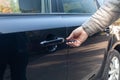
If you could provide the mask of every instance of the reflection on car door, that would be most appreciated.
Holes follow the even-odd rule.
[[[108,45],[108,43],[110,39],[110,36],[108,36],[103,32],[104,33],[99,33],[94,35],[86,40],[80,47],[74,48],[69,48],[68,68],[68,79],[71,80],[87,80],[91,78],[95,77],[96,74],[101,70],[103,61],[104,59],[104,55],[105,55],[108,48],[109,43]],[[72,30],[76,27],[72,27],[72,28],[67,29],[70,34],[71,31]]]

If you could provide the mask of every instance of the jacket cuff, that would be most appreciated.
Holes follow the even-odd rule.
[[[94,32],[90,29],[90,28],[86,26],[82,26],[82,27],[87,34],[89,35],[87,36],[91,36],[96,33]]]

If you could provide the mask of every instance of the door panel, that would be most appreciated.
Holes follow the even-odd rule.
[[[53,28],[49,29],[37,31],[26,32],[26,34],[28,38],[29,41],[28,48],[30,56],[30,57],[29,63],[27,71],[28,80],[66,80],[67,76],[67,59],[66,61],[67,55],[67,49],[65,43],[61,43],[53,45],[52,44],[47,46],[44,46],[40,44],[41,42],[46,41],[54,40],[59,37],[64,38],[66,37],[66,28],[60,28],[52,29]]]
[[[100,72],[100,69],[104,60],[104,56],[106,52],[108,47],[108,43],[110,39],[110,38],[108,35],[107,37],[105,33],[100,33],[93,35],[94,36],[88,38],[80,47],[74,48],[70,47],[69,50],[68,65],[68,80],[88,80],[90,78],[95,76],[98,72],[99,70]],[[68,30],[68,34],[70,34],[70,32],[76,27],[72,27],[67,29]]]

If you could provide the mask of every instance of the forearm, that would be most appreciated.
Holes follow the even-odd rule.
[[[83,29],[86,31],[89,36],[90,36],[96,33],[97,32],[102,31],[103,30],[111,24],[116,20],[119,18],[120,12],[120,0],[108,0],[103,4],[104,5],[100,7],[95,14],[91,16],[91,18],[82,25]]]

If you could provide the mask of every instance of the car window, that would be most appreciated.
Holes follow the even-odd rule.
[[[0,13],[9,13],[16,12],[20,12],[19,7],[19,5],[18,0],[0,0]]]
[[[41,13],[41,0],[19,0],[19,7],[21,12],[24,13]],[[44,4],[44,3],[43,2],[43,4]]]
[[[63,3],[64,13],[94,13],[96,11],[96,7],[95,0],[63,0]]]
[[[96,6],[94,1],[96,0],[0,0],[0,13],[92,13],[96,11]]]
[[[46,12],[42,10],[41,11],[41,6],[44,6],[46,0],[0,0],[0,13],[37,13]]]

